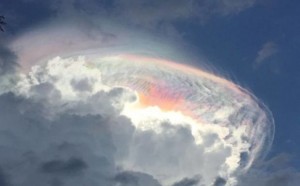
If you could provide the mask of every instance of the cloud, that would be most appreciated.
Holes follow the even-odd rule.
[[[254,170],[252,170],[254,171],[247,174],[248,178],[244,179],[241,182],[238,186],[250,186],[254,185],[261,186],[295,186],[299,185],[300,177],[300,173],[290,168],[291,169],[286,169],[269,172],[267,171],[262,171],[258,169]]]
[[[156,31],[162,31],[166,32],[170,29],[174,28],[174,23],[185,20],[186,21],[193,19],[200,23],[204,23],[212,17],[217,16],[235,15],[244,10],[253,7],[258,0],[198,0],[200,1],[190,0],[185,1],[177,0],[164,0],[166,1],[153,0],[149,1],[145,0],[114,0],[110,1],[102,0],[93,0],[88,2],[81,0],[70,0],[64,1],[60,0],[50,1],[24,0],[19,0],[13,3],[3,3],[9,5],[6,7],[0,5],[0,10],[7,16],[11,29],[16,31],[24,29],[26,27],[30,27],[35,24],[41,24],[45,21],[48,21],[56,17],[63,19],[67,17],[70,19],[84,19],[88,16],[94,16],[111,19],[119,22],[137,26]],[[24,8],[31,13],[24,16]]]
[[[161,186],[161,184],[150,175],[144,173],[128,171],[124,171],[126,172],[121,172],[114,177],[114,181],[120,185],[117,186]]]
[[[13,72],[18,64],[17,63],[17,55],[8,48],[2,45],[0,45],[0,75],[4,75],[4,74]]]
[[[226,180],[224,178],[218,177],[215,181],[213,185],[214,186],[225,186],[226,184]]]
[[[136,100],[134,93],[129,90],[119,87],[113,87],[103,84],[101,71],[96,68],[89,68],[85,62],[85,58],[81,57],[64,59],[56,57],[43,66],[37,66],[33,67],[29,75],[22,75],[14,90],[15,94],[27,98],[30,103],[32,102],[41,106],[29,106],[25,104],[22,109],[29,110],[33,118],[45,118],[42,120],[50,120],[53,126],[57,126],[56,130],[63,132],[65,128],[59,129],[60,123],[69,124],[73,119],[77,121],[67,130],[76,130],[76,123],[96,123],[96,119],[109,122],[99,126],[103,133],[102,135],[107,137],[104,143],[114,143],[106,148],[117,149],[111,156],[116,157],[110,164],[116,164],[126,170],[131,170],[137,172],[148,174],[158,180],[163,184],[172,183],[190,175],[201,174],[207,182],[217,176],[228,156],[230,156],[231,150],[222,145],[217,149],[213,148],[209,152],[205,152],[205,149],[221,142],[217,134],[213,135],[208,131],[203,144],[196,144],[190,127],[186,125],[178,126],[174,126],[172,122],[167,120],[144,120],[145,124],[156,122],[156,125],[160,126],[160,133],[151,128],[144,130],[136,128],[127,117],[120,117],[120,113],[124,105]],[[89,170],[90,165],[85,158],[73,156],[64,158],[50,158],[42,164],[43,172],[51,173],[54,175],[63,175],[64,172],[71,172],[68,168],[72,167],[70,161],[74,158],[82,160],[81,165],[86,168],[81,171]],[[97,138],[102,139],[101,134],[100,132]],[[106,129],[107,126],[111,130]]]
[[[1,43],[0,41],[0,88],[0,94],[4,92],[9,90],[10,85],[16,82],[17,78],[16,79],[15,73],[17,70],[19,66],[17,62],[18,58],[16,53],[6,46],[4,45],[7,43]]]
[[[8,181],[9,177],[8,179],[7,175],[4,174],[1,167],[0,168],[0,185],[3,186],[10,186],[9,182]]]
[[[46,109],[39,104],[11,94],[3,94],[0,98],[1,112],[0,116],[2,120],[1,127],[1,149],[0,162],[4,175],[8,175],[3,179],[9,179],[11,185],[51,185],[58,182],[64,185],[110,185],[108,179],[114,175],[114,167],[112,159],[114,150],[107,125],[100,116],[79,116],[62,113],[57,119],[49,120],[44,117],[45,112],[39,110]],[[96,128],[101,128],[101,130],[92,132]],[[95,174],[97,177],[90,177]]]
[[[17,64],[22,64],[40,60],[46,56],[45,52],[54,53],[59,56],[63,48],[73,50],[80,43],[86,43],[85,48],[94,47],[99,47],[101,43],[105,43],[106,47],[117,43],[116,40],[123,40],[128,32],[119,28],[113,28],[105,29],[109,21],[121,27],[128,27],[147,32],[180,42],[185,43],[182,39],[182,35],[176,27],[176,23],[183,21],[188,21],[193,20],[200,23],[204,23],[216,16],[220,16],[235,15],[242,11],[255,5],[258,0],[202,0],[198,1],[192,0],[183,1],[179,0],[168,0],[164,1],[154,0],[149,1],[143,0],[114,0],[110,1],[104,0],[94,0],[87,2],[83,0],[47,0],[43,1],[33,0],[18,0],[14,1],[4,0],[0,6],[0,11],[6,18],[7,26],[7,32],[2,34],[6,40],[10,41],[21,38],[24,33],[32,33],[38,37],[39,33],[31,30],[37,27],[50,30],[54,23],[60,27],[69,27],[68,33],[55,33],[60,40],[54,40],[46,46],[40,46],[42,42],[36,43],[32,43],[32,45],[39,48],[39,52],[27,52],[31,49],[26,39],[16,46],[11,46],[11,42],[1,43],[0,53],[5,56],[0,62],[0,73],[17,67]],[[77,38],[71,37],[70,31],[79,33]],[[121,36],[115,33],[116,30],[125,33]],[[39,42],[46,38],[38,38]],[[62,43],[58,46],[52,43]],[[34,55],[33,59],[30,55]],[[24,57],[24,50],[26,54]]]
[[[238,186],[250,186],[254,185],[259,186],[295,186],[299,185],[300,178],[300,174],[299,171],[294,169],[290,167],[289,162],[291,157],[287,154],[280,154],[268,160],[260,163],[255,166],[246,174],[241,177],[239,181]]]
[[[110,2],[104,1],[93,1],[88,4],[83,1],[79,0],[77,1],[70,1],[64,6],[73,7],[76,11],[87,12],[91,14],[95,14],[100,11],[99,15],[108,15],[122,21],[132,25],[139,25],[144,27],[157,29],[166,24],[193,18],[200,22],[204,22],[212,16],[225,16],[233,14],[237,14],[242,11],[253,6],[258,0],[204,0],[197,1],[193,0],[182,1],[180,0],[164,0],[166,1],[153,0],[149,1],[145,0],[114,0]]]
[[[214,1],[213,1],[216,7],[216,12],[217,12],[223,15],[237,14],[246,9],[250,8],[255,5],[255,3],[259,2],[259,0],[243,0],[245,1],[237,0],[221,0],[221,1],[216,0]]]
[[[68,174],[68,175],[77,173],[82,171],[87,168],[87,167],[86,163],[82,160],[78,158],[73,157],[65,161],[59,160],[53,160],[46,162],[45,163],[41,165],[41,171],[45,173],[54,174],[52,173],[61,174]]]
[[[261,49],[258,51],[257,56],[255,60],[255,66],[259,66],[260,65],[274,55],[278,52],[278,45],[274,42],[270,41],[265,43],[264,43]]]
[[[185,1],[175,0],[170,0],[162,1],[156,0],[148,1],[144,0],[140,1],[136,0],[132,0],[128,1],[124,0],[115,1],[116,7],[116,12],[119,17],[128,20],[133,23],[141,25],[145,25],[158,26],[166,22],[171,22],[185,20],[193,18],[200,22],[206,21],[208,19],[212,16],[218,15],[224,16],[232,14],[236,14],[246,9],[251,7],[255,4],[256,0],[248,0],[244,1],[238,0],[203,0],[197,1],[191,0]]]
[[[200,178],[196,177],[192,178],[185,178],[180,181],[177,182],[172,185],[173,186],[199,186],[203,184],[200,184]]]
[[[42,24],[46,21],[47,21],[54,16],[56,12],[55,11],[51,6],[52,3],[57,3],[57,1],[52,1],[54,2],[48,1],[26,0],[17,0],[15,1],[3,0],[0,6],[0,10],[1,14],[5,16],[7,24],[6,27],[6,34],[13,35],[23,32],[29,28],[37,25],[38,24]]]
[[[157,133],[150,130],[145,131],[137,129],[128,118],[120,115],[121,109],[126,102],[134,101],[132,91],[119,87],[109,87],[102,84],[100,70],[88,68],[84,62],[84,58],[72,59],[53,58],[44,66],[35,66],[29,74],[23,74],[11,92],[0,94],[0,116],[1,120],[0,129],[0,164],[1,168],[0,180],[7,185],[16,185],[29,186],[33,185],[48,186],[55,185],[74,186],[91,185],[124,186],[128,185],[147,186],[156,186],[165,185],[164,180],[177,181],[182,179],[192,172],[202,169],[197,162],[200,157],[204,157],[203,148],[196,145],[189,127],[176,127],[169,123],[163,124],[162,133]],[[218,173],[219,163],[223,162],[228,154],[227,149],[211,153],[214,160],[219,157],[215,163],[207,158],[210,163],[204,166],[209,170],[205,174],[209,174],[213,177]],[[180,157],[175,155],[181,153]],[[153,150],[153,153],[146,154]]]
[[[36,72],[30,77],[26,77],[20,82],[19,88],[15,92],[5,93],[0,95],[0,116],[1,120],[0,129],[0,160],[1,172],[0,177],[1,185],[10,185],[14,186],[19,185],[28,186],[35,185],[48,186],[52,185],[77,186],[87,185],[94,186],[103,185],[112,186],[116,183],[112,180],[119,171],[116,165],[115,158],[117,145],[115,145],[115,141],[121,141],[120,146],[126,145],[125,136],[133,131],[126,128],[134,129],[128,119],[115,114],[112,104],[107,99],[116,101],[122,92],[118,91],[113,93],[111,91],[105,92],[94,83],[92,88],[95,92],[90,95],[86,95],[86,92],[82,93],[81,89],[73,88],[70,82],[78,77],[79,73],[69,80],[69,88],[86,98],[79,103],[75,100],[66,101],[71,95],[66,95],[67,91],[60,92],[59,82],[55,78],[59,77],[59,72],[49,72],[36,69]],[[86,76],[79,76],[88,82],[93,80],[91,76],[93,72],[89,71],[90,75]],[[117,135],[113,135],[112,131],[116,131],[116,125],[121,131]],[[89,108],[94,103],[98,104],[97,108]],[[35,81],[35,83],[29,82],[26,86],[26,79]],[[93,96],[98,97],[95,101]],[[65,77],[59,80],[66,80]],[[72,74],[66,73],[67,76]],[[42,83],[39,81],[46,81]],[[85,106],[81,107],[83,103]]]
[[[179,0],[168,0],[164,1],[154,0],[149,1],[143,0],[142,1],[136,0],[114,0],[110,1],[104,0],[94,0],[87,2],[83,0],[56,0],[52,1],[48,0],[43,1],[33,0],[17,0],[12,2],[8,0],[4,0],[0,6],[0,12],[7,18],[7,32],[3,35],[7,40],[11,40],[27,32],[31,32],[32,28],[41,27],[47,29],[55,22],[60,24],[60,26],[67,25],[67,28],[71,26],[73,31],[82,31],[81,37],[75,38],[69,38],[69,34],[62,36],[63,48],[76,48],[77,43],[89,40],[88,44],[95,46],[96,42],[106,43],[106,47],[114,42],[119,35],[115,35],[115,31],[102,29],[107,22],[111,22],[138,30],[138,29],[160,35],[164,37],[184,43],[182,39],[182,35],[176,27],[176,23],[183,21],[188,21],[193,20],[199,23],[204,23],[216,16],[220,16],[235,15],[242,11],[255,5],[258,0],[202,0],[198,1],[192,0],[183,1]],[[0,52],[4,50],[18,57],[23,55],[21,51],[17,51],[11,48],[10,44],[2,44],[5,48],[0,47]],[[26,62],[39,60],[44,54],[42,46],[40,52],[35,54],[41,56],[33,59],[28,56],[20,61],[15,61],[14,64],[21,63],[25,60]],[[61,48],[49,44],[47,51],[55,51],[59,52]],[[78,28],[73,26],[78,24]],[[37,35],[40,33],[33,33]]]
[[[9,15],[10,21],[19,20],[19,24],[13,23],[10,27],[20,33],[26,28],[42,23],[47,20],[62,18],[59,27],[70,27],[64,31],[52,29],[53,25],[42,26],[40,30],[30,31],[31,36],[26,35],[11,45],[14,52],[6,51],[5,72],[15,68],[14,57],[19,56],[18,62],[25,66],[30,73],[20,75],[18,82],[7,81],[5,86],[0,87],[2,95],[0,97],[0,117],[3,122],[0,126],[1,135],[0,146],[3,147],[0,153],[0,166],[3,170],[0,175],[0,182],[9,185],[73,186],[86,185],[105,185],[110,186],[143,185],[156,186],[163,185],[190,186],[200,184],[207,185],[214,182],[216,186],[223,185],[227,182],[220,176],[220,172],[226,176],[226,159],[233,154],[230,148],[222,145],[217,148],[211,148],[215,145],[220,145],[221,141],[214,131],[203,132],[203,145],[196,144],[192,129],[186,125],[174,126],[171,121],[154,120],[160,127],[160,133],[152,129],[142,130],[134,125],[130,119],[119,114],[124,105],[136,99],[134,92],[121,87],[107,87],[101,80],[101,73],[85,64],[85,58],[72,59],[54,58],[43,67],[37,66],[31,69],[32,64],[37,64],[40,60],[60,54],[98,47],[103,43],[104,48],[111,44],[115,44],[115,40],[121,38],[112,30],[105,30],[102,23],[94,22],[97,17],[109,17],[115,21],[153,31],[159,31],[163,30],[164,34],[180,35],[174,26],[177,21],[195,19],[202,23],[215,16],[225,16],[235,14],[253,6],[257,2],[253,0],[245,1],[150,1],[93,1],[87,4],[80,0],[75,1],[48,1],[24,0],[18,9],[28,6],[33,13],[27,17],[16,12]],[[49,32],[55,35],[46,46],[44,40]],[[35,19],[38,14],[35,7],[39,7],[46,13]],[[191,177],[197,173],[203,177],[200,181]],[[76,26],[66,23],[76,21]],[[130,39],[132,45],[139,43]],[[73,31],[78,33],[74,35],[79,37],[73,37]],[[10,14],[11,7],[6,10]],[[33,34],[37,39],[31,39]]]
[[[234,181],[238,175],[234,171],[239,170],[240,152],[245,150],[236,144],[240,138],[233,135],[231,139],[235,140],[234,145],[224,142],[220,135],[230,135],[221,132],[228,130],[216,125],[202,125],[198,128],[190,120],[180,119],[177,113],[160,111],[157,107],[146,107],[149,110],[132,111],[130,112],[142,120],[136,124],[134,118],[122,113],[126,107],[137,100],[137,95],[131,88],[121,86],[125,84],[111,85],[109,81],[117,82],[113,78],[122,78],[127,72],[122,70],[118,77],[113,75],[110,66],[96,68],[94,64],[85,57],[80,56],[66,58],[56,57],[43,64],[32,67],[30,72],[18,73],[19,78],[17,82],[11,85],[9,91],[0,95],[0,116],[1,120],[0,129],[0,164],[5,180],[13,186],[18,185],[26,186],[33,185],[62,185],[66,186],[93,185],[121,186],[134,185],[152,186],[169,185],[183,186],[202,185],[210,185],[214,183],[218,186],[225,184],[227,180]],[[144,111],[150,116],[142,115]],[[124,66],[126,61],[122,61]],[[106,73],[111,73],[108,77]]]

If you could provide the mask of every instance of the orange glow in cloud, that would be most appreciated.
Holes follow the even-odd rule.
[[[183,104],[184,104],[185,100],[183,95],[174,95],[174,92],[172,92],[163,88],[164,87],[159,88],[161,87],[150,86],[149,91],[145,93],[139,93],[139,104],[142,106],[156,106],[160,107],[163,111],[173,111],[180,108]]]
[[[199,122],[203,122],[200,118],[195,115],[192,108],[196,107],[196,105],[193,106],[185,100],[185,96],[183,93],[179,93],[172,89],[168,87],[161,84],[159,86],[155,85],[150,85],[150,84],[144,89],[146,90],[140,91],[138,93],[138,98],[139,96],[138,102],[135,103],[134,107],[137,108],[143,108],[156,106],[160,108],[163,112],[181,112],[183,115],[188,116],[192,118],[197,120]]]

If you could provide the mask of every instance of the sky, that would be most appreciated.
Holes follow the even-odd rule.
[[[31,55],[27,55],[32,47],[39,47],[37,34],[46,40],[52,40],[51,36],[60,33],[76,32],[77,26],[83,27],[90,37],[96,37],[95,41],[100,41],[114,47],[120,43],[123,48],[129,42],[137,48],[147,49],[153,47],[157,47],[150,52],[162,54],[161,50],[166,50],[171,45],[186,55],[182,58],[188,59],[193,66],[204,66],[212,71],[217,72],[250,91],[269,108],[273,115],[276,130],[272,148],[264,161],[257,164],[244,179],[242,186],[253,185],[274,186],[289,185],[294,186],[300,178],[300,151],[298,147],[300,127],[300,98],[300,77],[296,75],[300,69],[298,61],[300,54],[298,50],[300,43],[299,1],[293,0],[282,1],[276,0],[191,0],[184,1],[176,0],[161,1],[157,0],[93,0],[89,1],[79,0],[56,0],[52,1],[24,0],[2,0],[0,4],[0,15],[5,16],[4,32],[0,32],[0,49],[1,75],[13,74],[28,61],[32,60],[36,61],[41,60],[44,53]],[[88,169],[88,163],[75,158],[66,160],[48,161],[41,166],[41,172],[49,173],[57,171],[57,178],[50,185],[64,185],[59,181],[62,176],[70,177]],[[117,182],[124,185],[134,185],[131,181],[137,178],[144,179],[151,185],[160,185],[154,178],[143,173],[123,171],[117,174],[113,179]],[[0,103],[8,105],[6,109],[1,109],[2,116],[9,115],[9,111],[16,113],[16,108],[19,100],[10,94],[6,94],[0,98]],[[200,185],[201,179],[193,178],[187,178],[172,184],[177,186]],[[84,42],[85,38],[81,33],[73,33],[78,36],[70,50],[77,49],[75,44]],[[74,119],[67,115],[52,122],[65,122],[67,127]],[[10,185],[5,176],[5,171],[0,169],[0,181],[4,185]],[[217,185],[224,185],[224,179],[220,177],[212,184]],[[25,100],[36,107],[44,107],[37,102]],[[114,166],[107,166],[106,172],[114,172]],[[31,45],[18,52],[17,48],[26,44]],[[43,113],[38,112],[34,117],[44,121],[41,117]],[[42,178],[33,182],[28,179],[28,184],[33,183],[41,183]],[[108,154],[102,155],[109,158],[114,150],[110,149]],[[92,118],[79,117],[78,120],[89,120]],[[45,54],[53,46],[45,47]],[[83,135],[91,135],[88,128]],[[90,47],[95,45],[91,42],[84,47]],[[155,46],[160,41],[165,44]],[[65,150],[65,158],[70,151]],[[68,147],[75,152],[77,148]],[[116,116],[115,120],[124,120]],[[54,140],[50,136],[46,141]],[[100,144],[101,148],[105,148],[105,144]],[[69,45],[59,44],[64,48]],[[49,136],[56,131],[49,131]],[[91,162],[96,157],[89,157]],[[90,122],[91,127],[97,124]],[[30,114],[36,112],[29,109]],[[80,129],[79,125],[73,132]],[[53,50],[53,54],[60,52]],[[128,124],[128,131],[132,130]],[[63,131],[59,136],[63,138]],[[87,146],[92,144],[86,141]],[[143,42],[149,46],[144,47]],[[31,177],[36,173],[32,172]],[[68,38],[67,33],[64,37]]]

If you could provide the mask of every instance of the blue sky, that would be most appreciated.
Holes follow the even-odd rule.
[[[192,1],[181,2],[177,0],[164,3],[154,0],[153,4],[145,1],[130,0],[128,4],[124,1],[100,1],[94,0],[87,3],[81,0],[65,1],[56,0],[57,4],[50,1],[20,0],[13,1],[9,0],[2,0],[0,4],[0,14],[5,15],[7,24],[5,28],[6,32],[0,35],[1,45],[5,47],[6,40],[9,40],[37,25],[45,23],[54,17],[61,17],[73,15],[77,11],[98,16],[106,16],[125,23],[130,26],[174,40],[185,43],[193,48],[193,52],[203,55],[214,66],[224,72],[227,77],[247,88],[251,91],[271,109],[275,120],[276,130],[274,142],[268,158],[276,157],[284,152],[292,156],[289,165],[295,169],[300,170],[300,150],[299,146],[300,138],[300,78],[299,74],[300,68],[300,10],[300,1],[294,0],[265,0],[229,1],[225,0],[219,1],[203,1],[203,8],[200,0],[199,9],[184,5]],[[175,10],[182,10],[182,14],[176,16]],[[151,9],[145,6],[156,7]],[[229,4],[224,5],[224,1]]]

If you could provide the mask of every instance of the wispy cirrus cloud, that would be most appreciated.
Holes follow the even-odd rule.
[[[273,56],[279,51],[278,45],[274,42],[273,41],[269,41],[265,43],[264,43],[261,48],[258,52],[254,62],[254,66],[256,67],[260,65],[264,62],[266,61]]]

